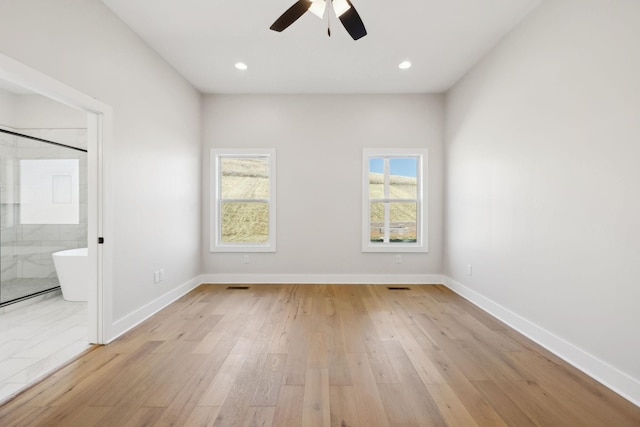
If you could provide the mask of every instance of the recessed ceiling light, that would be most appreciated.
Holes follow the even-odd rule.
[[[235,68],[243,71],[248,69],[248,65],[242,62],[239,62],[235,64]]]
[[[404,61],[400,63],[398,67],[403,70],[409,69],[412,65],[411,62],[407,61]]]

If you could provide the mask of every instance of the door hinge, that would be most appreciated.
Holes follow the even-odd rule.
[[[104,244],[104,238],[102,237],[98,237],[98,244]]]

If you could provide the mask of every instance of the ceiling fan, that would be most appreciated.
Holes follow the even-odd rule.
[[[349,0],[299,0],[280,16],[272,25],[270,29],[274,31],[281,32],[287,28],[302,16],[305,12],[309,11],[320,18],[323,18],[328,2],[332,5],[336,15],[340,20],[344,27],[353,39],[357,40],[368,34],[359,15]],[[330,23],[328,29],[328,35],[331,36]]]

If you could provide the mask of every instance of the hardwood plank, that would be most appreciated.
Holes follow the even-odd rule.
[[[388,311],[388,307],[381,303],[378,298],[369,297],[362,300],[367,310],[369,318],[373,324],[379,339],[383,341],[395,340],[398,334],[392,321],[390,321],[392,317]]]
[[[421,427],[425,425],[417,417],[410,402],[411,401],[407,393],[407,389],[401,384],[377,384],[387,416],[391,427],[397,426],[416,427]]]
[[[360,426],[355,399],[355,393],[352,386],[330,386],[329,390],[330,412],[330,423],[331,427],[343,427],[348,426],[353,427]]]
[[[218,342],[215,350],[208,354],[205,360],[198,368],[175,398],[167,408],[161,419],[158,423],[158,426],[174,426],[179,425],[190,418],[202,396],[212,382],[227,358],[236,341],[236,337],[231,334],[225,334],[222,340]]]
[[[115,425],[113,424],[104,424],[105,419],[108,414],[113,411],[113,408],[107,407],[99,407],[85,406],[76,411],[68,411],[62,412],[58,411],[54,417],[48,417],[46,420],[44,425],[59,426],[94,426]]]
[[[227,358],[212,382],[200,399],[197,406],[222,406],[233,386],[247,357],[247,354],[230,354]]]
[[[361,353],[366,351],[363,341],[363,337],[360,333],[360,320],[363,315],[356,312],[358,311],[356,300],[348,294],[344,293],[339,293],[335,302],[335,306],[338,314],[340,327],[343,337],[344,349],[346,353]]]
[[[536,424],[546,426],[546,425],[562,427],[579,426],[593,426],[592,420],[575,416],[564,408],[561,402],[562,397],[549,396],[535,381],[527,381],[513,382],[502,380],[497,380],[496,384],[517,403],[517,406],[531,418]]]
[[[509,420],[511,425],[516,425],[519,427],[533,427],[537,425],[532,419],[528,417],[526,413],[521,410],[517,403],[513,401],[511,397],[502,390],[492,381],[479,381],[472,384],[480,391],[486,400],[504,420]]]
[[[214,426],[218,427],[233,426],[240,425],[246,417],[250,409],[250,404],[253,397],[258,386],[260,374],[264,369],[268,354],[258,353],[248,355],[246,360],[223,405]]]
[[[304,394],[302,416],[302,425],[310,427],[330,427],[330,401],[328,368],[311,368],[307,370],[304,390]]]
[[[396,397],[397,401],[408,402],[416,419],[419,421],[421,426],[444,426],[445,423],[436,404],[407,355],[404,351],[400,343],[394,342],[386,342],[384,346],[395,369],[400,383],[405,391],[403,395]],[[389,405],[392,403],[388,402],[385,404]]]
[[[251,401],[251,406],[260,407],[264,406],[268,407],[272,406],[276,406],[286,362],[286,354],[268,354],[266,362],[256,390]]]
[[[394,383],[399,383],[400,381],[385,349],[385,345],[381,342],[376,340],[367,341],[367,354],[374,377],[377,384]]]
[[[447,384],[432,384],[427,386],[429,391],[448,426],[473,427],[481,427],[469,412],[451,387]]]
[[[459,401],[464,405],[465,409],[480,426],[487,425],[498,427],[507,425],[504,421],[491,405],[486,402],[483,396],[474,386],[464,374],[454,363],[450,361],[442,351],[436,351],[429,354],[429,358],[435,362],[439,369],[442,376],[443,380],[440,384],[446,384],[452,391],[455,390],[455,394]],[[449,389],[444,391],[449,394]]]
[[[304,386],[282,386],[280,391],[272,425],[275,426],[302,426],[302,420],[304,396]]]
[[[275,407],[252,407],[248,412],[241,427],[270,427],[274,424],[272,424],[275,412]]]
[[[193,409],[193,410],[184,423],[184,427],[212,427],[214,424],[221,408],[220,407],[198,406]]]
[[[463,344],[458,340],[452,339],[446,332],[442,330],[426,315],[419,315],[417,319],[421,326],[427,330],[437,343],[440,350],[446,353],[451,360],[461,369],[470,380],[483,381],[491,380],[484,369],[483,365],[479,363],[476,357],[463,349]]]
[[[193,345],[189,345],[181,349],[177,349],[166,357],[168,361],[163,368],[163,372],[158,374],[158,379],[154,384],[151,392],[146,394],[146,398],[144,401],[144,406],[162,407],[168,407],[173,401],[206,359],[206,355],[194,354],[190,354]],[[174,358],[178,358],[183,362],[178,364],[171,362]]]
[[[283,384],[288,385],[304,385],[306,374],[306,370],[309,334],[310,325],[305,325],[303,318],[299,317],[291,324],[290,336],[290,340],[285,367]]]
[[[164,412],[165,408],[153,407],[141,407],[136,411],[124,425],[124,427],[134,427],[151,426],[156,425],[157,422],[161,417]]]
[[[464,314],[465,315],[455,316],[454,320],[472,335],[476,340],[497,351],[506,352],[512,352],[521,351],[524,349],[518,342],[507,335],[494,331],[483,324],[470,315]]]
[[[386,414],[384,411],[382,401],[366,354],[357,353],[347,355],[353,382],[353,386],[358,416],[362,425],[370,427],[380,426],[381,427],[389,426]]]
[[[271,343],[268,352],[275,354],[283,354],[288,353],[291,340],[292,325],[297,317],[297,305],[296,294],[292,291],[296,288],[288,287],[283,292],[278,301],[277,306],[273,311],[274,319],[273,333]]]
[[[347,345],[341,316],[339,315],[335,298],[326,298],[328,308],[325,313],[328,329],[326,333],[327,341],[327,347],[329,362],[329,377],[330,385],[342,386],[351,385],[352,382],[346,356],[346,349]]]
[[[255,344],[264,324],[273,305],[273,302],[267,298],[256,298],[257,301],[249,314],[249,320],[232,351],[232,353],[241,354],[248,354]]]
[[[231,315],[224,315],[220,321],[215,324],[199,342],[193,352],[200,354],[208,354],[214,351],[220,340],[221,340],[226,336],[234,335],[234,341],[237,341],[239,333],[247,323],[249,319],[248,316],[239,314],[237,315],[229,314]]]

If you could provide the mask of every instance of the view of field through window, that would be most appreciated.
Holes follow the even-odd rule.
[[[390,159],[372,158],[369,162],[370,238],[370,242],[384,242],[385,234],[385,214],[388,214],[388,237],[390,243],[417,243],[417,216],[418,211],[417,198],[417,158],[394,158]],[[384,167],[385,159],[388,163],[388,191],[385,195],[385,178]],[[388,205],[388,213],[385,210]]]
[[[221,243],[266,243],[269,238],[269,203],[270,191],[269,168],[269,159],[265,157],[222,157],[220,161],[221,223]]]
[[[258,244],[267,242],[269,238],[269,159],[265,157],[220,157],[221,243],[243,243]],[[384,159],[371,159],[369,176],[370,224],[370,242],[383,242],[385,235],[385,215],[388,215],[389,242],[417,242],[417,158],[387,159],[389,163],[388,189],[385,193]]]

